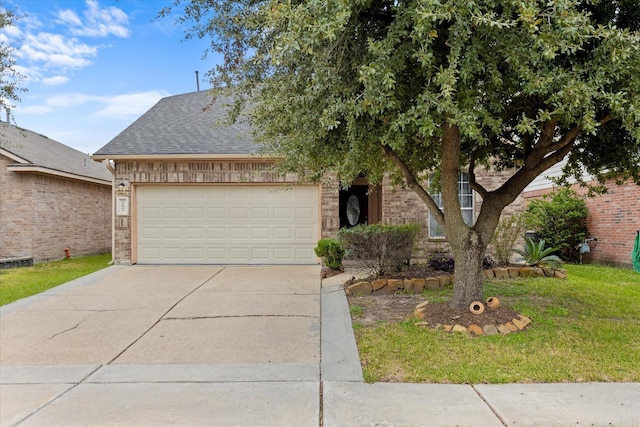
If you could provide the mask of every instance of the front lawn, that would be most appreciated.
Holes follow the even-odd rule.
[[[37,264],[30,267],[22,267],[0,270],[0,305],[4,305],[23,298],[33,295],[106,267],[111,259],[111,253],[93,256],[66,259],[59,261]]]
[[[417,321],[409,320],[398,323],[382,323],[374,327],[365,327],[354,320],[354,327],[365,378],[367,382],[388,381],[427,383],[506,383],[529,382],[587,382],[592,381],[619,382],[640,381],[640,274],[633,271],[592,265],[577,266],[567,265],[568,278],[564,280],[548,278],[514,279],[488,281],[485,286],[485,296],[496,296],[505,304],[532,319],[532,326],[522,332],[503,335],[473,337],[466,335],[433,330],[417,325]],[[432,302],[451,299],[452,288],[439,291],[425,291],[425,297]]]

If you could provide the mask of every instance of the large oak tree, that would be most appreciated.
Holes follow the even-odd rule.
[[[330,171],[347,184],[364,171],[371,182],[379,182],[386,173],[418,194],[438,221],[452,247],[456,261],[453,306],[466,307],[471,301],[482,300],[482,259],[504,208],[514,201],[528,184],[550,167],[567,158],[566,172],[580,177],[584,171],[603,179],[603,172],[640,181],[640,56],[639,9],[636,1],[613,0],[309,0],[179,0],[160,13],[165,16],[179,9],[179,22],[187,25],[187,37],[211,37],[211,51],[223,54],[224,62],[209,73],[216,87],[231,91],[237,96],[236,115],[245,106],[258,139],[266,153],[280,158],[282,171],[298,172],[303,180],[318,179]],[[484,201],[474,225],[463,222],[457,192],[458,172],[467,171],[471,185]],[[476,172],[482,168],[512,171],[499,188],[489,190],[477,182]],[[440,210],[429,194],[427,175],[436,173],[444,209]]]

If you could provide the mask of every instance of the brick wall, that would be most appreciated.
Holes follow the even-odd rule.
[[[418,238],[418,247],[414,256],[425,256],[425,250],[440,249],[447,249],[448,244],[445,239],[429,239],[429,211],[423,201],[411,190],[392,186],[389,178],[385,177],[382,184],[382,222],[388,224],[420,224],[421,232]],[[322,238],[334,238],[338,230],[339,224],[338,183],[330,178],[322,187]],[[480,172],[477,178],[479,183],[489,190],[493,190],[499,187],[510,175],[503,173],[496,173]],[[521,194],[512,204],[505,209],[503,215],[508,215],[524,210],[524,199]],[[482,204],[482,200],[479,195],[475,194],[475,206],[476,218]]]
[[[131,188],[137,184],[160,183],[296,183],[296,175],[282,177],[274,172],[272,163],[257,159],[245,161],[116,161],[115,187],[126,182],[126,190],[115,195],[131,197]],[[446,243],[443,239],[428,239],[428,209],[412,190],[391,188],[390,181],[387,177],[382,185],[382,222],[396,224],[417,223],[422,225],[422,234],[419,239],[419,248],[445,247]],[[339,202],[338,197],[339,187],[337,181],[332,177],[327,177],[321,188],[321,238],[335,237],[339,226]],[[130,263],[132,256],[132,224],[130,216],[115,216],[115,237],[114,258],[117,263]],[[487,174],[477,178],[491,190],[505,179],[505,174]],[[522,200],[520,197],[515,204],[507,208],[507,212],[512,212],[522,207]],[[476,194],[476,211],[480,209],[481,199]]]
[[[587,225],[590,235],[599,239],[597,242],[590,242],[591,253],[584,256],[584,261],[617,266],[631,268],[631,255],[637,230],[640,230],[640,187],[629,180],[619,187],[612,181],[607,183],[608,192],[603,195],[585,199],[588,210]],[[525,193],[526,200],[530,200],[552,192],[552,188],[540,190]],[[584,196],[585,190],[577,186],[573,188],[580,194]]]
[[[7,171],[7,166],[15,161],[0,155],[0,258],[30,257],[34,254],[32,245],[33,231],[32,174],[19,174]]]
[[[15,257],[28,256],[33,257],[35,262],[65,258],[64,248],[70,248],[71,256],[78,256],[111,252],[111,186],[97,184],[40,174],[8,172],[5,165],[12,162],[5,158],[0,158],[0,257]]]

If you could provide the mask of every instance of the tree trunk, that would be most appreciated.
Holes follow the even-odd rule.
[[[459,240],[451,243],[453,250],[455,263],[454,280],[454,295],[450,305],[457,308],[468,308],[473,301],[483,301],[483,280],[482,269],[486,246],[476,231],[468,228],[468,232],[463,234]]]

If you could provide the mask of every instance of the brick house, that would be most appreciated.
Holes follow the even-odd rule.
[[[232,125],[215,125],[225,114],[226,98],[220,97],[213,105],[208,92],[194,92],[164,98],[116,137],[93,155],[93,160],[109,160],[114,168],[115,203],[114,238],[114,259],[116,263],[189,264],[213,263],[228,264],[313,264],[319,262],[312,250],[320,238],[334,237],[340,227],[363,223],[422,224],[421,249],[445,243],[434,223],[430,224],[428,209],[412,191],[392,188],[387,179],[377,187],[370,186],[365,177],[358,178],[349,189],[343,190],[329,179],[321,184],[300,184],[294,175],[280,176],[273,171],[274,160],[257,155],[258,146],[251,141],[249,125],[241,121]],[[482,201],[465,186],[465,175],[461,174],[460,188],[467,192],[464,196],[464,214],[470,220],[474,219]],[[495,188],[504,177],[486,174],[478,179],[490,189]],[[509,209],[522,208],[521,199]]]
[[[65,248],[69,248],[72,256],[106,253],[111,250],[111,218],[112,176],[104,165],[91,161],[89,156],[37,133],[2,122],[0,126],[0,259],[31,258],[36,262],[65,258]]]
[[[632,268],[631,256],[637,231],[640,230],[640,186],[629,180],[625,181],[622,185],[617,185],[613,179],[606,183],[607,193],[590,198],[585,196],[586,190],[576,185],[574,189],[577,193],[583,196],[588,210],[587,227],[591,236],[599,239],[589,243],[592,252],[584,255],[583,262],[591,262],[628,268]],[[554,184],[549,178],[560,176],[563,165],[562,163],[551,168],[545,173],[532,182],[523,192],[523,196],[526,202],[554,191]],[[587,181],[590,177],[584,177]]]

